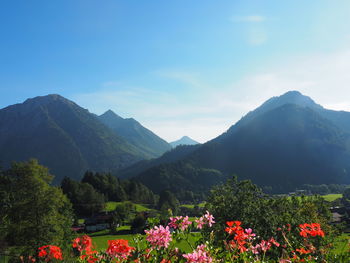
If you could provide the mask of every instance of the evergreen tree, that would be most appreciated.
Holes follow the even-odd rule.
[[[8,201],[6,211],[7,224],[6,225],[7,234],[6,239],[10,244],[8,245],[23,248],[22,254],[35,254],[39,246],[50,244],[66,247],[71,239],[71,226],[73,221],[71,204],[67,198],[62,192],[61,189],[50,185],[53,178],[49,173],[47,168],[42,166],[35,160],[21,163],[13,163],[12,168],[3,176],[3,181],[7,179],[7,183],[3,185],[3,190],[7,191]]]
[[[176,215],[178,211],[179,207],[179,201],[178,201],[173,193],[167,190],[166,190],[162,192],[161,192],[158,204],[158,209],[164,212],[165,211],[171,208],[172,214]]]

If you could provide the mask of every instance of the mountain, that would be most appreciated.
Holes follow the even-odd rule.
[[[194,140],[187,136],[184,136],[178,140],[171,142],[170,141],[170,145],[174,148],[178,146],[179,145],[194,145],[199,144],[198,142]]]
[[[216,138],[200,146],[195,150],[176,162],[163,164],[149,168],[139,173],[136,178],[152,188],[152,184],[165,179],[169,182],[167,187],[172,186],[175,191],[179,189],[175,186],[188,178],[188,166],[197,169],[213,169],[225,175],[236,174],[241,179],[250,179],[261,186],[272,188],[273,192],[286,192],[304,184],[343,183],[350,183],[350,120],[350,113],[328,110],[317,104],[310,98],[296,91],[292,91],[267,101],[255,110],[250,112],[224,133]],[[189,188],[194,192],[204,181],[198,176]],[[159,188],[153,190],[159,191]]]
[[[97,117],[73,102],[58,95],[48,95],[28,99],[23,103],[9,106],[0,110],[0,163],[6,167],[13,161],[20,161],[35,157],[45,166],[49,167],[51,173],[55,175],[55,183],[60,182],[65,175],[78,180],[87,169],[98,171],[113,171],[132,164],[146,157],[139,150],[127,142],[99,121]]]
[[[171,149],[171,146],[164,140],[159,137],[151,131],[144,127],[138,122],[134,118],[129,118],[125,119],[119,116],[109,109],[108,111],[98,117],[100,121],[113,130],[116,134],[124,139],[131,144],[141,152],[148,158],[153,158],[161,156],[162,154]]]
[[[116,175],[121,178],[129,178],[134,177],[148,169],[157,166],[157,165],[173,163],[183,159],[191,153],[199,148],[200,144],[194,145],[180,145],[165,153],[161,157],[148,160],[142,160],[132,165],[118,171],[117,171]]]

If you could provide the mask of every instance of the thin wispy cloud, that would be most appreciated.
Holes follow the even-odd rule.
[[[175,70],[158,70],[153,73],[158,77],[170,79],[187,84],[192,87],[198,87],[202,86],[199,80],[198,74],[197,74],[190,72]]]
[[[319,54],[296,58],[267,67],[259,72],[226,82],[221,85],[209,84],[205,74],[195,74],[184,71],[171,71],[153,76],[160,78],[168,78],[169,83],[176,81],[185,82],[193,93],[191,98],[184,98],[184,94],[169,90],[154,90],[146,87],[120,86],[116,89],[104,89],[90,93],[84,93],[76,94],[71,98],[81,105],[96,113],[100,114],[108,109],[112,109],[123,117],[133,117],[160,136],[169,141],[175,140],[183,135],[187,135],[202,143],[220,135],[243,116],[271,97],[280,95],[291,90],[297,90],[311,97],[318,103],[327,108],[350,111],[350,91],[349,87],[350,79],[350,50],[343,51],[327,54]],[[199,91],[198,84],[206,88]],[[332,89],[332,96],[328,94]]]
[[[230,18],[230,21],[235,22],[241,22],[256,23],[260,23],[266,21],[266,17],[261,15],[253,15],[241,16],[235,15]]]
[[[239,15],[235,15],[229,18],[230,21],[243,27],[245,34],[243,37],[248,44],[252,46],[259,46],[267,42],[268,38],[268,36],[266,26],[264,22],[267,21],[267,17],[266,17],[262,15],[249,15],[243,16]]]
[[[264,44],[268,40],[268,36],[266,31],[264,27],[253,27],[248,30],[247,35],[248,42],[250,45],[257,46]]]

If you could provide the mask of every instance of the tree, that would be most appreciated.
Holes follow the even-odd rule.
[[[74,181],[69,178],[65,177],[62,181],[61,186],[62,190],[68,197],[72,203],[74,210],[77,215],[84,216],[89,216],[95,213],[102,211],[105,205],[105,199],[104,195],[96,191],[93,186],[88,183],[82,183]]]
[[[346,188],[343,193],[342,201],[340,202],[342,202],[344,206],[350,206],[350,188]]]
[[[73,221],[71,204],[60,188],[49,185],[53,178],[49,173],[47,168],[39,165],[37,160],[29,160],[31,161],[20,163],[13,163],[11,167],[2,178],[7,183],[2,185],[8,195],[8,206],[6,210],[7,223],[6,227],[7,233],[6,239],[10,246],[15,246],[23,248],[22,254],[35,254],[39,246],[50,244],[66,247],[71,239],[71,226]]]
[[[290,198],[272,197],[263,193],[261,189],[248,180],[238,181],[237,177],[233,177],[223,185],[218,186],[212,190],[207,203],[206,208],[214,215],[216,223],[214,226],[217,232],[214,237],[218,240],[225,240],[225,234],[223,226],[225,226],[227,221],[240,220],[244,228],[251,228],[263,238],[269,238],[277,234],[276,230],[284,225],[289,224],[293,227],[297,227],[299,224],[315,222],[323,224],[325,230],[329,217],[329,212],[324,200],[320,197],[294,197]]]
[[[167,190],[161,192],[158,204],[158,209],[164,212],[165,211],[169,209],[173,210],[172,211],[172,214],[176,215],[178,211],[179,207],[179,201],[178,201],[173,193]]]

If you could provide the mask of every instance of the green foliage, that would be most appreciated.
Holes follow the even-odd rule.
[[[21,249],[26,253],[31,253],[35,252],[37,248],[43,245],[50,244],[58,245],[65,248],[71,239],[71,226],[73,221],[71,204],[67,198],[60,189],[49,185],[53,177],[49,175],[48,169],[38,164],[37,160],[32,160],[22,163],[13,163],[12,167],[2,177],[1,191],[7,193],[8,200],[5,208],[7,233],[6,240],[10,246],[18,246],[17,254]],[[7,183],[3,184],[4,180]]]
[[[138,233],[143,234],[146,227],[147,220],[144,214],[142,213],[140,213],[132,220],[131,225],[131,231],[134,233]]]
[[[243,222],[243,227],[251,228],[262,237],[267,239],[277,235],[277,229],[288,223],[294,228],[300,224],[305,223],[317,222],[322,224],[323,229],[330,230],[325,226],[330,217],[330,215],[324,199],[320,197],[280,198],[273,198],[266,195],[255,185],[248,181],[239,181],[235,177],[228,180],[226,184],[217,187],[213,189],[207,202],[206,207],[214,216],[217,223],[214,226],[217,233],[214,237],[218,240],[224,240],[225,235],[224,230],[225,223],[228,221],[238,220]]]
[[[346,206],[350,206],[350,188],[348,188],[344,191],[343,195],[342,200],[341,199],[342,204]]]
[[[122,201],[129,200],[138,203],[143,203],[154,204],[155,200],[155,197],[152,191],[147,188],[146,186],[139,182],[132,180],[120,180],[116,177],[110,174],[94,173],[87,171],[83,177],[82,182],[88,183],[95,188],[94,189],[100,193],[105,195],[107,201]]]
[[[127,202],[120,203],[116,206],[115,211],[115,215],[116,213],[118,223],[122,225],[127,221],[130,221],[133,217],[136,212],[136,208],[134,204],[131,202],[127,201]]]
[[[157,208],[163,212],[163,213],[171,209],[172,213],[172,214],[177,215],[178,210],[180,205],[174,194],[169,191],[166,190],[166,191],[161,192]]]
[[[205,195],[213,185],[220,183],[226,178],[218,171],[213,169],[208,169],[195,166],[190,162],[179,161],[179,162],[168,164],[163,164],[152,168],[140,174],[136,179],[143,183],[156,193],[160,193],[164,190],[168,190],[176,194],[179,199],[189,201],[202,201]]]
[[[105,199],[104,195],[96,191],[90,184],[86,183],[80,183],[73,180],[67,177],[65,177],[62,182],[61,187],[63,191],[67,196],[70,200],[72,202],[75,213],[79,216],[89,216],[95,213],[99,212],[103,210],[105,206]]]

